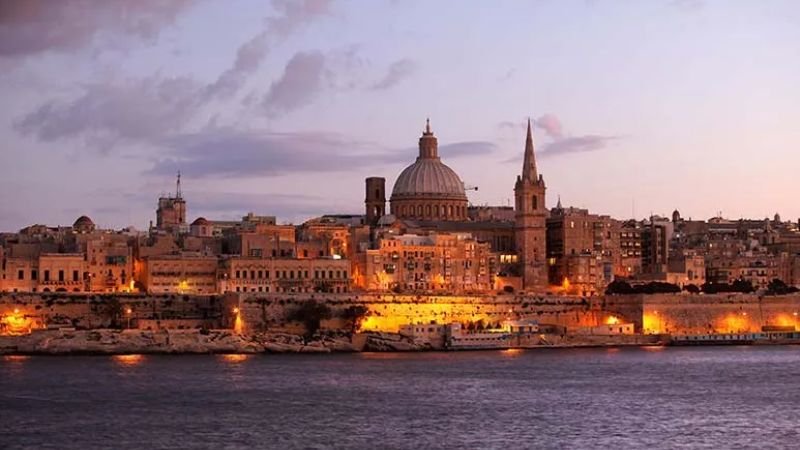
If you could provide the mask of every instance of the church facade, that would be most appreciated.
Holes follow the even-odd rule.
[[[371,226],[379,225],[382,229],[391,228],[394,235],[413,234],[429,234],[468,233],[480,242],[488,243],[498,262],[505,263],[507,267],[498,267],[505,275],[514,274],[520,278],[519,288],[533,292],[545,292],[548,288],[548,274],[546,248],[546,221],[548,214],[545,201],[546,187],[543,177],[537,172],[530,120],[528,124],[522,171],[518,176],[514,187],[515,201],[513,220],[509,217],[469,217],[468,211],[469,205],[464,184],[456,172],[442,162],[438,153],[438,141],[432,132],[428,121],[422,136],[419,140],[419,154],[415,161],[401,172],[395,182],[390,199],[390,214],[379,218],[380,213],[385,210],[384,179],[371,177],[366,180],[366,220]],[[378,233],[376,240],[381,240]]]

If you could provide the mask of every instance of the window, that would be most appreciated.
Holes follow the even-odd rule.
[[[259,279],[263,278],[263,272],[264,271],[260,270],[258,272],[258,277]]]
[[[32,280],[36,280],[38,279],[38,275],[37,270],[32,270],[31,273],[31,278]]]
[[[75,282],[79,281],[79,273],[77,270],[73,270],[72,276],[73,280],[71,281]]]
[[[50,272],[49,270],[45,270],[44,273],[44,281],[48,282],[49,280],[50,282]]]
[[[306,258],[308,257],[308,251],[309,250],[305,249],[303,251],[303,257]]]
[[[64,270],[59,270],[58,273],[58,280],[59,282],[63,282],[64,280]]]
[[[237,270],[235,274],[235,278],[238,279],[242,276],[241,275],[240,270]]]
[[[18,278],[19,280],[23,280],[24,278],[24,270],[19,270],[18,273]]]
[[[256,271],[252,270],[250,272],[250,278],[253,279],[255,278],[255,272]]]
[[[532,206],[533,210],[539,209],[538,208],[538,199],[536,195],[535,194],[532,198]]]

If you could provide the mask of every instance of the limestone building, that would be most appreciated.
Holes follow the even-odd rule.
[[[523,289],[539,292],[546,292],[548,285],[548,273],[546,263],[546,224],[547,212],[545,204],[545,197],[546,187],[543,177],[537,173],[530,119],[528,124],[522,172],[517,178],[514,189],[515,199],[515,243],[521,266]]]
[[[428,121],[424,132],[419,141],[419,155],[414,163],[404,169],[395,182],[390,201],[391,214],[400,219],[455,221],[466,221],[468,202],[464,185],[456,172],[442,162],[438,153],[438,141],[432,132]],[[367,202],[369,206],[373,206],[368,192]],[[374,207],[379,207],[379,199],[374,203]]]

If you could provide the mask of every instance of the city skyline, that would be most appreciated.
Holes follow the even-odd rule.
[[[0,131],[5,149],[0,154],[0,230],[11,231],[36,223],[68,225],[85,213],[103,228],[144,227],[154,216],[157,195],[173,191],[175,172],[182,171],[189,218],[231,219],[251,211],[294,222],[327,213],[360,213],[363,209],[363,178],[383,175],[391,188],[399,171],[415,155],[415,142],[428,116],[439,139],[442,158],[478,191],[468,194],[471,204],[509,205],[524,148],[525,117],[532,116],[539,169],[548,182],[547,208],[560,196],[565,204],[620,218],[666,215],[677,207],[684,217],[705,220],[720,212],[727,218],[800,217],[791,195],[799,135],[790,119],[800,113],[800,90],[797,86],[800,8],[791,2],[746,3],[689,1],[624,4],[597,2],[503,2],[491,9],[478,3],[459,4],[414,2],[359,3],[318,1],[262,3],[241,1],[233,9],[213,2],[150,2],[129,8],[125,15],[106,7],[93,8],[83,26],[64,26],[74,14],[88,13],[70,2],[45,10],[35,2],[11,3],[0,20],[1,91],[8,104],[0,113]],[[30,34],[31,24],[52,24],[53,35]],[[224,33],[208,33],[220,18],[233,26]],[[493,33],[503,25],[503,37]]]

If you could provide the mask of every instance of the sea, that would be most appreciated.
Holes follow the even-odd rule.
[[[669,347],[513,350],[464,352],[255,355],[4,356],[0,358],[0,449],[109,449],[245,448],[314,449],[540,448],[544,449],[643,448],[800,448],[800,346],[733,346],[684,348]]]

